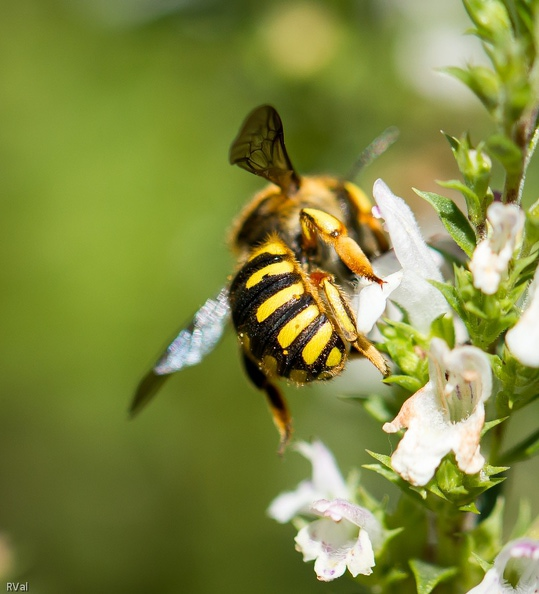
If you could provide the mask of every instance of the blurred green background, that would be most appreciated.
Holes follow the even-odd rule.
[[[460,34],[467,26],[464,11],[457,0],[428,4],[418,1],[253,2],[225,0],[19,0],[0,4],[0,176],[2,240],[0,454],[0,580],[28,581],[32,592],[45,594],[104,593],[354,592],[352,581],[318,584],[312,568],[293,549],[293,528],[279,526],[264,514],[271,499],[308,476],[308,464],[291,451],[282,459],[276,455],[278,438],[262,397],[244,379],[232,332],[202,365],[171,379],[159,397],[134,421],[127,420],[127,407],[139,379],[183,322],[223,285],[234,264],[226,248],[226,232],[235,215],[262,182],[227,163],[228,148],[247,112],[259,103],[273,103],[283,116],[289,152],[298,170],[346,174],[360,150],[387,126],[398,125],[401,140],[361,176],[366,190],[381,175],[396,193],[407,198],[429,234],[440,230],[410,189],[436,190],[435,180],[458,175],[440,129],[456,135],[469,128],[477,140],[490,125],[467,91],[431,71],[434,66],[459,64],[478,53],[478,43]],[[358,390],[364,370],[352,367],[338,383],[299,391],[287,389],[298,438],[318,436],[334,450],[344,471],[369,461],[364,447],[389,454],[390,443],[360,407],[336,396]],[[365,484],[379,497],[387,491],[387,484],[364,472]],[[531,186],[537,188],[537,174],[531,171]]]

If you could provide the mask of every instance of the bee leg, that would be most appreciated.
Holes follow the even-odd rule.
[[[376,276],[368,259],[358,244],[348,235],[345,225],[335,217],[321,210],[309,208],[304,208],[300,213],[303,247],[306,251],[312,251],[316,246],[317,239],[321,240],[334,248],[340,258],[351,271],[358,275],[382,285],[384,281]]]
[[[319,281],[319,288],[323,291],[326,301],[341,332],[345,339],[362,355],[371,361],[384,376],[388,375],[390,371],[387,362],[381,354],[371,342],[362,334],[357,329],[357,324],[355,316],[348,303],[346,297],[338,286],[333,282],[333,278],[328,274],[321,277]]]
[[[278,430],[280,435],[279,454],[283,454],[292,434],[292,419],[285,400],[279,388],[269,380],[254,362],[244,354],[243,358],[246,371],[253,384],[259,389],[264,391],[272,414],[274,423]]]

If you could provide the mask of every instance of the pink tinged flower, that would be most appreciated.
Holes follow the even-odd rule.
[[[343,478],[332,454],[321,441],[315,440],[310,444],[306,442],[299,442],[295,448],[312,463],[312,476],[310,480],[302,481],[294,491],[283,493],[273,500],[268,510],[269,516],[281,523],[285,523],[303,513],[310,513],[310,506],[314,501],[325,498],[349,498],[349,489]]]
[[[527,306],[517,324],[507,332],[505,340],[508,347],[511,352],[522,365],[534,368],[539,368],[539,293],[538,289],[539,281],[539,267],[535,273],[534,278],[528,290],[528,301]]]
[[[524,215],[521,209],[513,204],[506,205],[499,202],[493,202],[487,210],[487,219],[490,224],[490,230],[489,237],[478,244],[474,251],[470,265],[470,269],[472,273],[474,286],[486,294],[491,295],[497,292],[500,282],[506,277],[509,263],[512,257],[521,234],[524,223]]]
[[[485,420],[484,402],[490,397],[492,386],[491,370],[488,358],[484,352],[473,346],[463,346],[450,350],[444,341],[438,338],[432,338],[429,357],[429,382],[405,402],[396,418],[390,423],[384,424],[383,430],[388,433],[394,433],[404,428],[407,430],[392,457],[392,468],[412,485],[424,486],[433,476],[443,457],[449,453],[454,452],[458,466],[466,474],[475,474],[483,468],[484,459],[480,452],[480,436]]]
[[[373,304],[378,300],[378,305],[373,307],[372,318],[380,308],[380,302],[384,303],[391,292],[391,298],[406,311],[413,325],[420,331],[428,332],[433,320],[449,311],[449,306],[440,292],[428,281],[433,280],[442,282],[443,280],[438,264],[432,252],[425,242],[412,212],[403,199],[393,194],[387,185],[380,179],[374,183],[373,194],[379,211],[384,220],[392,242],[394,253],[402,269],[400,279],[396,275],[385,278],[389,285],[385,294],[380,295],[380,287],[368,287],[372,297],[367,293],[362,299]],[[360,319],[363,314],[363,329],[368,327],[369,315],[360,309]],[[378,288],[378,297],[374,292]]]
[[[531,539],[522,538],[508,543],[502,550],[496,558],[493,567],[486,573],[482,582],[471,590],[467,594],[537,594],[539,590],[539,541]],[[507,577],[511,577],[511,583],[507,582]]]
[[[343,575],[347,569],[354,577],[359,574],[370,575],[375,564],[373,546],[380,542],[382,533],[380,524],[369,511],[343,499],[328,500],[324,499],[312,503],[311,511],[321,517],[301,529],[295,539],[297,550],[303,554],[304,562],[315,560],[314,569],[318,579],[322,581],[330,581]]]

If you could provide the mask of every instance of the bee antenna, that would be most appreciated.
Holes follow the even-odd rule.
[[[389,147],[395,143],[399,136],[399,131],[397,127],[391,125],[378,136],[360,153],[346,179],[352,181],[356,179],[361,172],[381,155],[388,150]]]

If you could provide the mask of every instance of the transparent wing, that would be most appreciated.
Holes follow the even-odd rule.
[[[300,180],[292,165],[285,148],[283,127],[281,119],[276,110],[267,104],[255,109],[248,115],[230,149],[229,158],[230,163],[236,165],[277,185],[286,193],[295,193],[299,187]]]
[[[168,347],[152,369],[139,384],[130,409],[131,414],[135,414],[157,393],[169,374],[173,373],[187,367],[200,363],[207,354],[212,351],[220,339],[230,316],[230,309],[228,301],[229,288],[223,288],[215,298],[208,299],[195,315],[191,323],[180,332]]]

